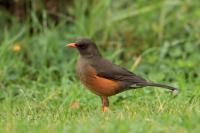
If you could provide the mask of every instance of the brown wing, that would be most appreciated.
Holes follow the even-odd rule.
[[[98,62],[97,62],[91,65],[96,69],[96,72],[98,76],[112,80],[119,81],[117,82],[121,83],[122,88],[129,87],[138,87],[133,85],[136,85],[138,83],[145,83],[146,81],[146,80],[142,78],[127,70],[126,69],[116,65],[107,60],[103,59],[99,59]]]

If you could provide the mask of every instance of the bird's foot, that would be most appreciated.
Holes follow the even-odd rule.
[[[103,113],[107,111],[108,109],[105,105],[104,107],[103,105],[102,110]]]

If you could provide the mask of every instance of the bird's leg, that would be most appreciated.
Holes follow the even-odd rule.
[[[107,97],[105,96],[101,96],[102,106],[102,112],[106,112],[108,105],[109,107],[109,102]]]

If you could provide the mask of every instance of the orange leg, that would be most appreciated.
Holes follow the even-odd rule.
[[[108,105],[109,107],[109,102],[107,97],[105,96],[101,96],[102,106],[102,112],[106,112]]]

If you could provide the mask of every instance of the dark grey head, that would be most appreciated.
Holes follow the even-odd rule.
[[[100,56],[100,54],[97,47],[95,43],[89,39],[81,39],[79,40],[75,43],[71,43],[66,46],[73,48],[77,48],[81,56],[85,57]]]

